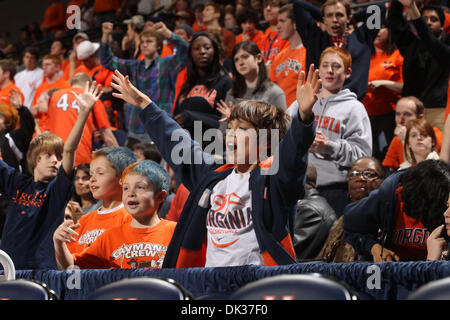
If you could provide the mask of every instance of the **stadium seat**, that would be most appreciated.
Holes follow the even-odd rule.
[[[15,267],[13,262],[9,255],[4,251],[0,249],[0,265],[2,265],[4,272],[5,276],[0,276],[0,280],[4,279],[9,280],[14,280],[15,278]]]
[[[407,299],[410,300],[450,300],[450,277],[430,282],[420,287],[409,295]]]
[[[356,300],[357,296],[348,288],[346,284],[337,281],[323,276],[319,274],[283,274],[261,279],[247,284],[237,290],[230,296],[229,300]]]
[[[59,300],[59,298],[54,291],[50,289],[43,283],[37,281],[24,279],[18,279],[16,280],[12,280],[0,281],[0,300]]]
[[[88,298],[88,300],[189,300],[193,299],[190,293],[180,285],[171,279],[166,279],[151,277],[137,277],[124,279],[108,284],[94,291]]]

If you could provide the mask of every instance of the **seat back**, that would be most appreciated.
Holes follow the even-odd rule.
[[[450,300],[450,277],[441,279],[432,281],[420,287],[409,295],[407,299],[410,300]]]
[[[44,284],[40,282],[32,280],[22,279],[13,280],[3,281],[0,282],[0,300],[58,300],[57,295]]]
[[[230,300],[356,300],[356,296],[348,289],[346,285],[330,278],[326,278],[318,274],[285,274],[264,278],[247,284],[237,290],[230,296]]]
[[[9,255],[4,251],[0,249],[0,264],[2,265],[4,272],[4,276],[2,276],[2,278],[6,278],[6,280],[14,280],[15,278],[15,267],[13,262]]]
[[[138,277],[123,279],[106,285],[96,290],[90,295],[88,296],[88,300],[188,300],[192,299],[192,295],[180,285],[171,279],[167,279],[151,277]]]

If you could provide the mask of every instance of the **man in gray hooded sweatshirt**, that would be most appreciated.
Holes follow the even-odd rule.
[[[351,74],[351,56],[346,49],[337,47],[329,47],[322,52],[318,71],[322,84],[322,88],[318,99],[313,107],[316,124],[316,137],[310,148],[308,160],[317,168],[317,179],[316,188],[332,207],[338,216],[342,216],[344,207],[350,202],[347,192],[347,175],[352,163],[362,156],[372,156],[372,136],[370,123],[368,115],[362,103],[357,100],[356,94],[347,89],[342,89],[344,82]],[[289,115],[299,109],[296,101],[288,109]]]

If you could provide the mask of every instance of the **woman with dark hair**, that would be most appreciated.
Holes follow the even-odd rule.
[[[74,181],[75,191],[70,202],[69,202],[74,209],[75,207],[75,212],[78,219],[85,214],[93,211],[100,207],[102,203],[94,198],[90,189],[90,164],[86,163],[84,164],[80,164],[77,168]]]
[[[227,74],[220,62],[220,51],[216,41],[208,32],[199,32],[194,34],[188,50],[187,71],[187,79],[181,88],[180,92],[175,103],[173,115],[175,120],[194,137],[194,121],[202,121],[202,135],[207,129],[214,128],[219,128],[220,113],[216,107],[219,101],[225,99],[226,92],[231,88],[232,82],[231,78]]]
[[[384,25],[375,38],[372,47],[372,53],[370,63],[367,93],[362,101],[368,113],[371,122],[372,134],[373,155],[381,161],[383,160],[389,145],[394,136],[395,122],[395,105],[401,97],[400,93],[403,87],[402,66],[403,62],[403,58],[397,49],[392,39],[389,29]]]
[[[232,55],[233,65],[232,63],[233,83],[232,87],[228,92],[225,99],[225,102],[221,101],[219,111],[227,118],[233,105],[244,99],[251,100],[259,100],[268,102],[278,108],[286,110],[286,101],[284,91],[276,84],[269,79],[261,52],[257,45],[253,42],[244,41],[237,44],[234,49]]]
[[[386,178],[379,188],[370,193],[368,197],[348,205],[345,210],[343,224],[346,241],[352,245],[356,252],[365,258],[371,260],[370,255],[374,262],[391,261],[425,260],[427,256],[426,242],[431,231],[444,222],[443,214],[447,209],[448,199],[450,191],[450,167],[441,160],[426,160],[405,170],[398,171]]]

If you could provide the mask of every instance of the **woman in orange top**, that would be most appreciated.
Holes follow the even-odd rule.
[[[387,26],[380,29],[380,30],[373,43],[374,47],[370,62],[369,77],[369,83],[366,95],[362,101],[368,113],[372,129],[372,144],[373,156],[377,158],[381,161],[385,156],[388,146],[393,138],[395,126],[395,105],[397,101],[401,96],[400,94],[403,87],[402,69],[403,59],[392,40]]]

